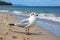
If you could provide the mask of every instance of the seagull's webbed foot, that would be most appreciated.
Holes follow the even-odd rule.
[[[26,35],[32,35],[30,33],[26,33]]]

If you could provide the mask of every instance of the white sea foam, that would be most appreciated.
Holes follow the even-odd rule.
[[[56,17],[55,14],[40,14],[39,17],[41,19],[45,19],[54,21],[59,22],[60,22],[60,17]]]
[[[16,11],[16,10],[11,13],[13,13],[17,15],[29,16],[31,14],[28,13],[27,15],[27,12],[20,11]]]
[[[24,12],[18,11],[13,11],[14,14],[18,15]]]
[[[9,10],[0,10],[0,12],[9,12]]]

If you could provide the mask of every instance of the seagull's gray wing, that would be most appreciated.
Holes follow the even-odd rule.
[[[29,20],[27,19],[20,22],[21,23],[16,23],[15,26],[22,27],[24,27],[28,25],[29,24]]]
[[[26,23],[30,21],[27,19],[23,20],[19,23]]]
[[[29,24],[27,23],[21,23],[19,24],[15,24],[15,26],[22,27],[23,28]]]
[[[28,28],[33,26],[32,22],[31,24],[30,22],[29,24],[24,27],[27,28]]]

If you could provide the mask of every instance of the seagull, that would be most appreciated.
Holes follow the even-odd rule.
[[[25,28],[26,34],[29,34],[29,28],[35,25],[36,21],[36,16],[37,16],[39,15],[35,13],[31,13],[29,18],[26,19],[21,21],[22,22],[11,24],[8,25],[12,26],[16,26],[20,27]]]

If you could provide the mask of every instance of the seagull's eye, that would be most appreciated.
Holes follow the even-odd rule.
[[[35,14],[31,14],[31,16],[33,15]]]

